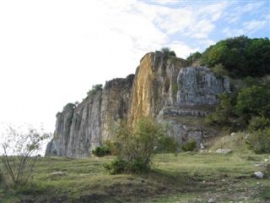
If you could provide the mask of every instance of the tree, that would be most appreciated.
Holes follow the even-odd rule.
[[[87,94],[88,96],[96,94],[97,92],[102,90],[103,89],[102,85],[103,86],[102,84],[96,84],[98,85],[93,85],[91,90],[89,90]]]
[[[251,39],[245,36],[238,36],[240,37],[229,38],[225,40],[220,41],[214,45],[209,47],[202,55],[201,59],[201,63],[211,68],[218,64],[222,64],[229,73],[230,76],[233,77],[238,78],[250,76],[255,77],[260,77],[270,73],[270,41],[268,38],[260,39]]]
[[[161,50],[161,51],[165,57],[168,57],[172,56],[176,57],[176,53],[169,48],[167,47],[163,47]]]
[[[5,171],[7,175],[11,180],[13,185],[18,186],[22,186],[25,184],[27,184],[33,172],[34,167],[38,157],[38,153],[40,150],[44,141],[50,137],[50,135],[43,133],[44,134],[39,133],[34,129],[29,129],[27,133],[20,133],[12,127],[9,127],[7,131],[7,139],[2,145],[3,150],[4,152],[2,156],[2,161]]]
[[[192,63],[200,59],[202,55],[200,52],[194,52],[196,53],[191,53],[187,58],[188,63],[191,65],[192,65]]]
[[[265,86],[253,86],[248,88],[242,89],[239,93],[237,97],[236,112],[237,112],[239,116],[245,116],[248,121],[252,116],[263,116],[267,118],[270,118],[270,106],[269,102],[270,96],[270,91],[269,87]]]
[[[151,166],[151,159],[154,154],[162,151],[171,152],[175,152],[177,148],[178,144],[173,138],[168,137],[165,133],[164,127],[160,124],[151,119],[147,118],[142,118],[137,122],[135,126],[130,126],[125,123],[120,123],[119,127],[115,131],[115,145],[119,150],[119,154],[116,160],[109,164],[104,167],[109,170],[111,174],[120,173],[140,173],[145,172],[150,170]]]
[[[266,153],[270,153],[270,127],[266,127],[266,128],[251,132],[249,136],[247,138],[246,143],[250,149],[254,151],[255,153],[260,154]]]
[[[230,117],[234,117],[234,108],[233,101],[234,99],[231,94],[225,93],[222,94],[220,94],[219,97],[220,102],[213,113],[205,118],[206,123],[212,125],[217,125],[222,126],[227,125],[231,125]]]

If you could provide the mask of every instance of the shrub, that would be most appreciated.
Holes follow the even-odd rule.
[[[113,141],[113,140],[109,140],[105,142],[105,145],[109,147],[108,148],[110,151],[110,155],[118,156],[120,154],[119,143]]]
[[[229,125],[231,124],[229,118],[233,116],[234,114],[234,110],[233,101],[234,99],[231,94],[225,93],[219,95],[220,103],[212,114],[206,117],[205,120],[206,124],[213,125]]]
[[[34,167],[39,155],[37,154],[41,148],[43,141],[49,138],[51,136],[48,134],[41,134],[37,132],[37,131],[33,129],[29,129],[29,133],[18,133],[14,128],[10,127],[8,130],[8,137],[6,141],[2,145],[4,153],[2,157],[3,168],[5,173],[11,180],[13,185],[17,187],[23,186],[28,183],[30,177],[32,177]]]
[[[262,130],[270,126],[270,120],[269,118],[261,117],[253,117],[249,123],[248,130],[249,131],[251,132],[255,131]]]
[[[251,133],[248,137],[246,143],[249,147],[252,150],[256,153],[259,154],[266,153],[270,153],[270,127],[268,127],[263,130],[258,130]]]
[[[186,60],[188,61],[189,65],[192,65],[192,63],[200,59],[202,55],[200,52],[194,52],[196,53],[191,53],[189,56],[189,58],[188,56]]]
[[[167,47],[163,47],[161,50],[161,51],[166,58],[171,57],[171,56],[176,57],[176,53],[169,48]]]
[[[104,85],[100,84],[96,84],[98,85],[93,85],[91,90],[88,91],[87,96],[90,96],[95,94],[99,91],[103,89],[102,86]]]
[[[246,88],[240,91],[237,97],[236,112],[239,116],[245,116],[247,121],[253,116],[264,116],[270,118],[270,107],[269,103],[270,93],[269,87],[257,86],[253,86],[249,88]]]
[[[213,67],[212,71],[216,74],[216,76],[220,77],[223,76],[227,76],[230,74],[228,72],[220,62],[219,64],[217,64]]]
[[[238,92],[234,92],[230,94],[224,93],[219,96],[220,102],[213,113],[210,115],[205,117],[205,123],[211,125],[223,126],[230,127],[232,131],[240,130],[244,130],[248,128],[249,131],[261,129],[264,126],[269,126],[270,112],[270,106],[269,102],[270,94],[270,86],[266,83],[267,84],[253,85],[258,82],[251,77],[246,79],[245,83],[248,87],[242,89]]]
[[[118,174],[123,173],[127,170],[128,164],[127,162],[122,159],[118,158],[117,158],[110,163],[102,165],[104,166],[104,168],[108,170],[110,174]]]
[[[176,141],[172,138],[166,136],[163,126],[148,118],[143,118],[136,123],[133,127],[126,124],[122,122],[118,127],[115,132],[115,146],[117,146],[119,150],[119,154],[117,160],[104,167],[112,174],[119,173],[142,173],[150,170],[151,166],[151,159],[154,154],[160,152],[175,152],[178,145]]]
[[[230,38],[220,41],[206,49],[201,58],[201,62],[209,67],[213,67],[217,64],[222,63],[228,72],[230,76],[238,78],[244,77],[248,76],[259,77],[266,75],[270,73],[270,57],[269,59],[270,51],[270,41],[268,38],[260,39],[251,39],[245,36],[238,36],[240,37]]]
[[[182,147],[182,149],[184,152],[191,151],[195,151],[197,147],[197,143],[194,139],[190,139],[192,140],[188,140]]]
[[[104,164],[104,168],[108,170],[110,174],[114,175],[115,174],[127,173],[130,174],[138,174],[148,172],[150,169],[150,164],[146,164],[145,161],[146,160],[142,157],[143,158],[138,157],[134,158],[131,162],[129,162],[118,157],[110,163],[106,164]]]
[[[100,157],[110,155],[111,153],[111,152],[108,146],[106,145],[102,145],[104,146],[96,147],[93,151],[92,149],[92,153],[96,156]]]

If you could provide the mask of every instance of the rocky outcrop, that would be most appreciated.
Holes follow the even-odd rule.
[[[56,118],[56,130],[55,128],[54,136],[52,141],[48,143],[47,148],[45,154],[49,154],[61,156],[65,156],[66,154],[66,150],[67,148],[70,135],[70,129],[72,122],[72,121],[75,105],[70,103],[64,107],[62,112],[57,113]]]
[[[215,76],[215,74],[205,67],[188,67],[181,70],[178,76],[177,80],[179,89],[177,93],[177,101],[180,106],[184,106],[207,105],[214,105],[218,103],[218,95],[223,92],[230,92],[230,85],[229,78],[225,77],[219,77]]]
[[[135,75],[130,75],[124,79],[114,79],[107,82],[103,90],[100,90],[90,95],[76,107],[70,104],[65,107],[62,113],[57,114],[56,128],[53,139],[47,146],[46,155],[50,155],[74,157],[85,157],[90,155],[92,150],[97,146],[101,145],[103,141],[110,138],[110,126],[111,126],[120,119],[126,119],[130,103],[130,97],[134,76]]]
[[[160,51],[155,53],[148,53],[141,59],[140,66],[137,68],[132,92],[132,97],[131,101],[132,103],[129,116],[129,121],[132,123],[136,122],[139,118],[147,116],[154,118],[156,117],[164,106],[172,106],[177,104],[177,100],[176,95],[178,87],[177,82],[177,76],[180,69],[185,67],[187,62],[182,59],[174,57],[170,57],[163,55]]]
[[[174,137],[182,144],[191,139],[197,141],[198,148],[202,142],[204,138],[214,136],[218,133],[215,130],[205,126],[204,123],[204,117],[212,113],[215,106],[219,103],[218,97],[220,94],[225,92],[230,93],[230,83],[229,78],[216,76],[215,74],[205,67],[188,67],[180,69],[177,79],[178,88],[176,106],[165,106],[159,114],[159,121],[167,122],[170,127],[168,131],[169,135]]]
[[[111,139],[111,128],[120,120],[124,120],[133,125],[141,117],[149,116],[168,126],[167,131],[169,136],[175,137],[181,144],[191,139],[195,139],[199,145],[205,137],[214,136],[216,132],[212,129],[207,128],[203,126],[203,118],[212,112],[213,108],[218,102],[218,95],[223,92],[230,92],[230,84],[228,78],[215,76],[210,70],[204,67],[186,67],[187,63],[185,60],[164,54],[160,52],[146,54],[141,60],[135,75],[131,75],[123,79],[116,79],[106,82],[104,89],[96,91],[85,99],[77,106],[70,104],[65,107],[61,113],[57,114],[56,128],[53,140],[47,145],[46,155],[51,155],[75,157],[85,157],[90,155],[92,150],[97,146],[101,145],[105,140]]]

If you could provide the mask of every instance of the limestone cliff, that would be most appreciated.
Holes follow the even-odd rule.
[[[188,140],[193,139],[197,141],[198,147],[203,141],[203,139],[211,136],[215,136],[217,132],[213,129],[205,126],[203,120],[205,116],[210,114],[213,110],[213,108],[219,103],[218,97],[221,93],[225,92],[230,93],[230,82],[228,77],[224,77],[216,76],[215,74],[205,67],[187,67],[180,70],[177,79],[178,88],[177,95],[177,102],[176,106],[165,106],[160,113],[161,120],[169,123],[170,129],[168,130],[168,134],[175,137],[180,143],[186,142]]]
[[[70,104],[65,107],[62,113],[57,114],[56,128],[53,139],[47,146],[46,155],[52,155],[74,157],[87,157],[95,147],[100,145],[105,140],[110,138],[110,126],[119,119],[126,119],[130,103],[130,95],[131,93],[134,75],[130,75],[124,79],[114,79],[107,82],[103,90],[100,90],[90,95],[76,107]]]
[[[195,68],[191,67],[187,67],[189,68],[182,69],[179,74],[177,79],[179,88],[177,95],[177,100],[179,105],[182,106],[208,105],[214,105],[218,103],[218,95],[222,92],[230,92],[230,83],[228,77],[218,77],[213,74],[210,70],[204,67],[199,67]]]
[[[69,104],[57,115],[56,128],[53,140],[47,145],[46,155],[53,155],[75,157],[82,157],[89,156],[94,148],[100,145],[106,140],[111,138],[110,131],[111,126],[120,119],[125,120],[132,124],[140,118],[144,116],[149,116],[163,123],[168,123],[168,135],[174,137],[181,143],[194,138],[199,144],[204,137],[215,135],[215,130],[204,127],[202,121],[203,117],[211,112],[212,107],[218,103],[218,95],[223,92],[230,92],[230,84],[228,78],[218,77],[205,67],[186,67],[187,63],[185,60],[164,54],[160,52],[146,54],[141,60],[135,75],[131,75],[123,79],[114,79],[107,82],[103,90],[100,90],[89,96],[77,106]]]
[[[132,103],[129,116],[129,122],[134,123],[138,119],[145,116],[150,116],[156,118],[161,109],[165,106],[169,106],[176,105],[177,101],[176,97],[177,89],[177,76],[181,68],[185,67],[186,61],[182,59],[174,57],[167,58],[169,56],[164,55],[160,52],[146,54],[141,60],[140,65],[137,69],[134,81],[132,93],[132,97],[131,101]]]

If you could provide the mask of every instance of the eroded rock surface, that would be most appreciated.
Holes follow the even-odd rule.
[[[180,106],[184,106],[207,105],[214,105],[218,103],[218,95],[223,92],[230,92],[230,85],[229,78],[225,77],[219,77],[215,76],[215,74],[205,67],[189,67],[182,69],[179,73],[177,81],[179,86],[179,89],[177,93],[177,101]]]
[[[97,146],[101,145],[105,140],[111,139],[111,128],[120,120],[124,120],[132,124],[142,117],[149,116],[167,125],[168,135],[174,137],[182,144],[191,139],[196,140],[199,146],[203,139],[216,134],[215,130],[204,127],[202,122],[204,117],[212,112],[216,104],[218,104],[218,94],[225,92],[230,92],[230,86],[229,79],[225,77],[218,77],[205,67],[186,67],[187,63],[185,60],[171,56],[170,57],[160,52],[146,54],[141,60],[135,75],[130,75],[126,78],[116,79],[107,82],[103,90],[100,90],[89,96],[77,106],[69,104],[64,108],[62,112],[57,114],[56,128],[53,140],[47,145],[46,155],[51,155],[75,157],[85,157],[90,155],[92,150]]]

